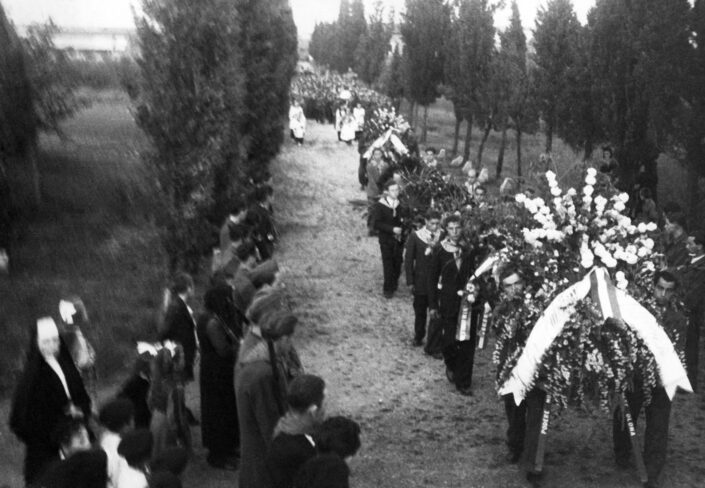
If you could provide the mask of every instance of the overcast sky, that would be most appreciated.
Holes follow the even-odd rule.
[[[141,5],[141,0],[0,0],[8,15],[16,25],[24,25],[36,22],[45,22],[50,16],[59,27],[81,27],[126,28],[133,27],[133,20],[131,10],[132,5],[137,6]],[[290,0],[295,20],[301,36],[308,38],[316,22],[336,20],[340,0]],[[525,29],[533,28],[536,11],[539,5],[545,5],[546,0],[519,0],[518,4]],[[596,0],[572,0],[580,22],[584,23],[587,12],[594,4]],[[511,9],[508,7],[497,15],[496,24],[498,28],[506,27]],[[405,0],[382,0],[385,6],[398,12],[404,9]],[[366,11],[371,11],[374,0],[365,0]],[[511,0],[504,2],[510,5]]]

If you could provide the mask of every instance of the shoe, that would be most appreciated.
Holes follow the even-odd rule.
[[[515,464],[518,463],[521,457],[521,452],[517,452],[509,451],[505,456],[506,463],[507,462],[511,464]]]
[[[224,461],[211,462],[213,461],[208,461],[209,466],[213,468],[218,469],[229,471],[237,471],[239,467],[238,463],[228,460],[222,460]]]
[[[627,457],[619,457],[615,459],[615,463],[618,468],[622,470],[627,470],[631,468],[631,463],[629,458]]]
[[[454,375],[453,371],[446,367],[446,376],[449,382],[452,384],[454,383]]]
[[[423,344],[423,340],[415,339],[412,342],[412,346],[415,347],[421,347]]]
[[[462,388],[458,388],[458,391],[461,395],[466,396],[473,396],[473,392],[471,388],[472,387],[464,387]]]
[[[392,292],[383,292],[383,296],[387,299],[390,299],[394,297],[394,293]]]

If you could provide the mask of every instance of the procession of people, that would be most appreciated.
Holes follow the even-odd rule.
[[[430,146],[420,151],[410,127],[379,124],[374,137],[364,133],[365,122],[381,112],[368,110],[342,85],[332,126],[338,140],[350,145],[357,140],[360,163],[358,177],[366,196],[366,232],[378,241],[382,267],[380,301],[400,297],[399,279],[406,280],[413,311],[410,345],[442,363],[438,374],[463,398],[477,395],[474,367],[476,351],[493,343],[496,386],[506,418],[506,463],[521,463],[528,481],[538,486],[546,479],[543,464],[551,409],[587,398],[584,390],[577,397],[556,382],[553,358],[562,354],[546,342],[540,357],[526,344],[544,332],[545,317],[561,316],[564,329],[588,316],[606,336],[639,345],[639,363],[620,362],[618,397],[607,402],[602,391],[597,393],[601,406],[611,410],[615,464],[629,469],[633,455],[643,486],[658,487],[666,459],[671,401],[677,388],[696,391],[705,284],[705,234],[689,230],[681,208],[671,201],[659,209],[647,188],[636,188],[631,198],[615,186],[618,166],[610,148],[600,169],[585,167],[583,194],[560,189],[549,167],[536,176],[546,180],[546,195],[536,181],[504,182],[498,195],[491,195],[486,168],[475,167],[471,161],[447,162],[445,152]],[[59,323],[50,316],[39,317],[32,330],[25,368],[13,398],[10,427],[25,447],[24,475],[27,486],[135,488],[181,486],[180,476],[195,452],[191,429],[199,424],[207,464],[213,469],[236,472],[240,488],[346,487],[350,471],[345,461],[360,449],[360,426],[351,418],[327,415],[325,379],[307,373],[292,340],[299,321],[287,302],[286,273],[277,260],[279,241],[270,174],[253,182],[247,199],[233,201],[218,233],[207,283],[200,294],[190,273],[176,273],[166,291],[154,342],[138,344],[130,377],[108,400],[96,405],[94,353],[80,327],[89,321],[85,306],[77,296],[61,302]],[[637,329],[627,311],[618,308],[628,289],[624,271],[637,262],[648,262],[648,273],[628,276],[646,291],[638,297],[657,329]],[[295,145],[304,145],[307,123],[301,99],[295,97],[289,111],[289,131]],[[588,315],[575,297],[557,312],[553,302],[580,284],[603,314]],[[560,256],[556,242],[582,232],[574,256]],[[611,367],[610,351],[588,352],[596,373]],[[643,409],[646,424],[643,450],[632,434]],[[200,420],[193,412],[187,394],[198,382]],[[651,338],[672,340],[661,352],[649,348]],[[580,224],[602,229],[598,240],[577,229]],[[567,276],[558,259],[581,264]],[[611,296],[611,316],[599,299],[600,292]],[[527,217],[517,229],[504,222],[521,215]],[[608,218],[619,224],[604,232]],[[388,120],[398,120],[392,109],[386,109]],[[666,379],[664,363],[673,374]]]

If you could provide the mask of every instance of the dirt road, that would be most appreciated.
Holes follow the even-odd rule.
[[[362,214],[350,204],[350,200],[365,199],[357,183],[357,151],[336,140],[332,127],[311,124],[304,147],[289,146],[273,168],[277,185],[276,215],[283,229],[281,262],[290,269],[289,282],[293,304],[302,324],[297,333],[297,342],[307,370],[326,378],[329,413],[350,415],[362,424],[364,437],[362,450],[352,464],[352,487],[510,487],[527,485],[517,467],[504,463],[504,412],[493,386],[491,348],[477,353],[473,398],[459,396],[446,381],[441,364],[410,345],[414,323],[410,295],[405,290],[389,301],[381,296],[381,263],[376,239],[367,237]],[[618,471],[613,464],[610,420],[600,412],[594,417],[570,411],[552,425],[549,435],[545,486],[595,487],[600,486],[640,486],[635,471]],[[663,486],[697,486],[697,480],[705,480],[705,469],[701,462],[705,453],[703,402],[698,396],[679,395],[675,398],[671,420],[671,444]]]
[[[381,296],[381,263],[376,239],[367,237],[362,215],[349,202],[365,198],[357,183],[357,154],[354,148],[337,142],[332,127],[310,124],[305,147],[287,146],[273,166],[276,188],[275,212],[282,231],[282,244],[277,256],[289,270],[287,281],[293,305],[301,323],[295,339],[307,370],[326,379],[329,414],[343,414],[355,418],[363,428],[363,447],[352,463],[351,486],[358,488],[416,487],[528,487],[517,466],[504,463],[504,412],[494,390],[490,348],[477,353],[473,397],[460,397],[446,380],[441,362],[430,358],[411,346],[412,328],[411,296],[405,290],[389,301]],[[640,487],[635,470],[617,471],[611,451],[611,427],[609,418],[601,413],[591,416],[570,410],[550,426],[544,487]],[[694,395],[676,395],[672,410],[670,443],[663,487],[695,487],[705,480],[705,416],[702,397]],[[222,488],[236,486],[236,473],[209,470],[200,448],[184,478],[185,487]],[[3,424],[0,430],[1,456],[0,485],[20,486],[21,447]],[[200,446],[200,432],[195,430],[194,437]],[[197,406],[197,398],[191,397],[188,404]],[[6,418],[6,401],[1,412]]]

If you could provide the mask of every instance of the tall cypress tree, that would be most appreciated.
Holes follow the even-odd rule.
[[[576,52],[580,26],[570,0],[549,0],[545,8],[541,7],[537,12],[536,25],[534,31],[534,61],[536,65],[535,80],[535,92],[540,110],[546,126],[546,151],[551,151],[554,132],[559,122],[571,108],[567,93],[569,85],[569,72],[576,63]]]
[[[450,13],[448,6],[443,0],[406,0],[406,11],[401,29],[405,47],[404,51],[408,61],[408,68],[409,96],[412,101],[424,107],[424,120],[421,140],[425,143],[427,132],[427,107],[439,97],[438,87],[443,81],[444,55],[444,43],[449,29]]]
[[[238,0],[236,4],[241,20],[240,47],[245,78],[245,108],[242,120],[241,131],[246,150],[247,160],[247,173],[254,178],[265,169],[267,164],[279,151],[283,142],[284,122],[289,104],[288,98],[290,83],[295,71],[297,60],[297,33],[288,0],[271,0],[264,2],[257,0]]]
[[[354,54],[355,64],[354,70],[360,77],[364,81],[369,84],[373,84],[378,79],[384,68],[386,59],[390,49],[390,41],[392,34],[393,24],[386,22],[384,18],[384,10],[381,2],[377,2],[374,13],[370,16],[366,31],[361,37]]]

